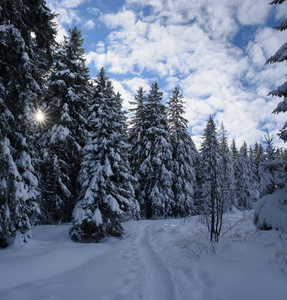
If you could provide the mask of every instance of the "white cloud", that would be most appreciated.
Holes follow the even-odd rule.
[[[266,97],[268,91],[283,82],[286,71],[286,64],[272,65],[264,65],[267,58],[273,54],[287,38],[287,32],[281,33],[266,27],[266,21],[271,11],[276,13],[276,17],[282,17],[285,13],[261,0],[200,0],[125,0],[125,6],[116,13],[102,13],[97,8],[94,12],[109,31],[105,40],[98,41],[94,51],[88,51],[86,58],[89,65],[98,69],[104,66],[110,74],[121,75],[119,80],[113,80],[115,90],[120,92],[125,100],[124,107],[129,107],[128,101],[132,100],[137,88],[142,85],[148,92],[151,79],[143,79],[144,74],[158,78],[164,89],[166,99],[174,87],[179,85],[182,89],[186,102],[186,117],[192,127],[191,131],[199,141],[209,115],[214,115],[217,123],[223,122],[231,138],[236,138],[239,147],[245,140],[250,144],[263,138],[265,129],[274,134],[281,128],[285,116],[271,114],[279,101]],[[257,30],[244,50],[233,45],[233,38],[246,25],[258,25]],[[63,8],[62,24],[83,22],[75,10],[67,9],[67,4]]]
[[[64,27],[59,23],[57,21],[57,33],[56,40],[59,44],[60,43],[64,41],[64,37],[67,36],[68,36],[68,34]]]
[[[279,5],[272,5],[275,6],[275,16],[277,20],[280,20],[287,17],[287,2],[285,2]]]
[[[89,20],[85,22],[84,27],[84,29],[89,30],[93,29],[95,26],[95,22],[91,19],[89,19]]]
[[[63,7],[70,8],[75,8],[83,4],[84,3],[88,1],[86,0],[64,0],[60,1],[55,1],[60,3],[58,4]]]
[[[152,83],[147,80],[149,79],[146,79],[138,77],[134,77],[131,79],[123,80],[121,83],[124,85],[126,89],[130,90],[133,94],[133,95],[136,94],[137,91],[139,87],[142,87],[144,91],[148,91],[150,88],[150,84]]]
[[[237,16],[240,23],[244,25],[253,25],[264,24],[264,23],[271,8],[268,4],[268,3],[264,1],[245,0],[243,1],[237,1],[238,5],[238,14]]]
[[[101,14],[101,12],[99,8],[95,7],[88,7],[87,10],[88,13],[92,14],[97,16]]]
[[[287,32],[279,32],[273,29],[269,28],[264,28],[259,30],[253,40],[249,42],[247,49],[248,58],[250,59],[250,66],[248,70],[247,77],[252,83],[256,84],[259,88],[268,85],[270,89],[275,87],[283,83],[282,80],[286,79],[285,77],[287,64],[286,62],[278,64],[271,64],[265,65],[266,60],[272,55],[280,48],[283,43],[282,41],[287,40]]]
[[[99,70],[103,67],[105,67],[106,63],[106,54],[101,51],[103,50],[101,50],[98,52],[90,51],[89,53],[85,55],[86,61],[88,65],[92,65],[94,67],[98,70]]]
[[[272,55],[282,46],[283,42],[283,41],[287,40],[287,32],[279,32],[274,29],[270,28],[264,28],[260,30],[259,30],[256,35],[254,39],[255,40],[250,41],[248,47],[247,46],[247,51],[252,51],[252,48],[255,44],[255,46],[260,48],[264,59],[264,61],[262,61],[262,65],[265,63],[266,59],[270,57]]]
[[[153,13],[155,13],[163,10],[163,5],[164,1],[160,0],[126,0],[125,2],[128,7],[136,8],[140,8],[140,9],[144,7],[145,6],[149,6],[153,7]]]
[[[165,85],[164,90],[166,90],[170,91],[174,89],[174,88],[179,86],[180,88],[180,79],[177,77],[168,77],[166,80],[166,87]]]
[[[82,3],[87,0],[67,1],[47,0],[47,5],[51,10],[56,12],[57,16],[55,20],[57,25],[57,32],[56,41],[59,42],[63,42],[64,38],[64,36],[68,35],[66,26],[70,27],[71,28],[74,23],[80,23],[81,19],[77,11],[71,8],[74,8]],[[72,3],[70,4],[70,6],[68,2]]]
[[[127,28],[134,25],[135,21],[135,15],[133,11],[129,10],[124,10],[120,12],[115,14],[104,14],[101,16],[101,20],[105,23],[105,25],[111,29],[115,29],[119,27],[126,28]]]
[[[129,103],[133,100],[133,95],[130,91],[123,87],[122,83],[121,82],[114,79],[111,79],[114,89],[115,92],[119,92],[121,95],[122,100],[123,98],[123,107],[126,111],[127,110],[133,106]]]

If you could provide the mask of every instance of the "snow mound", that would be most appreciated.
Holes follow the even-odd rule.
[[[254,213],[254,223],[259,229],[268,230],[273,229],[282,230],[287,234],[287,184],[281,189],[277,189],[271,194],[267,195],[263,197],[256,203]]]

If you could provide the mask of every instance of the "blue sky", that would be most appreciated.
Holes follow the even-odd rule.
[[[180,85],[186,102],[186,115],[194,141],[199,145],[203,129],[210,114],[214,116],[218,127],[222,121],[228,133],[230,141],[234,138],[239,148],[245,139],[249,145],[262,140],[267,131],[274,136],[274,143],[279,146],[285,146],[275,135],[285,122],[287,114],[271,115],[280,100],[278,98],[266,97],[269,91],[284,83],[287,68],[285,63],[265,65],[266,59],[275,53],[287,39],[287,32],[278,32],[272,28],[287,16],[287,3],[277,6],[268,6],[269,0],[107,0],[47,0],[47,5],[58,14],[58,41],[62,40],[68,29],[77,26],[83,33],[87,61],[91,76],[95,76],[101,67],[105,67],[108,75],[113,81],[115,90],[120,92],[124,100],[124,106],[129,109],[129,102],[140,85],[148,91],[151,83],[157,81],[164,94],[165,101],[170,97],[173,87]]]

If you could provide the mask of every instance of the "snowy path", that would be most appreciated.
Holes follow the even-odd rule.
[[[227,252],[218,250],[216,255],[204,255],[197,261],[192,261],[183,255],[182,251],[172,244],[191,229],[191,235],[200,230],[200,225],[197,218],[192,218],[188,221],[178,220],[133,221],[125,224],[126,234],[121,240],[110,238],[105,239],[98,244],[78,244],[71,241],[68,235],[69,225],[55,226],[41,226],[33,228],[33,241],[21,248],[0,249],[0,300],[7,300],[174,300],[252,300],[256,299],[265,300],[273,299],[280,300],[285,300],[287,292],[287,267],[276,264],[274,254],[282,248],[277,231],[260,233],[256,240],[247,240],[232,244]],[[236,229],[236,234],[251,231],[254,225],[245,223]],[[241,215],[231,215],[231,218],[240,218]],[[222,246],[225,246],[228,241],[223,241]]]
[[[137,227],[130,237],[130,242],[129,246],[125,251],[123,257],[129,260],[130,269],[128,273],[133,274],[140,280],[135,294],[131,295],[135,299],[147,299],[170,300],[178,299],[178,287],[171,270],[169,270],[167,266],[168,262],[163,260],[159,251],[160,249],[159,245],[158,245],[154,228],[162,222],[144,222],[141,227]]]
[[[164,250],[163,246],[170,246],[168,242],[163,245],[158,241],[158,234],[164,225],[164,220],[158,221],[147,221],[129,222],[126,226],[126,234],[122,240],[109,238],[98,244],[77,244],[69,240],[68,233],[68,226],[42,226],[34,228],[34,239],[31,244],[19,249],[12,249],[0,250],[0,291],[0,299],[7,300],[27,299],[31,300],[48,299],[117,300],[125,299],[174,300],[180,299],[179,294],[179,287],[172,269],[168,267],[169,261],[161,255]],[[3,259],[1,265],[1,254]]]
[[[136,241],[138,245],[138,248],[141,254],[141,258],[144,263],[145,267],[146,277],[146,297],[149,299],[153,298],[166,300],[173,299],[178,299],[177,294],[176,288],[176,284],[173,278],[171,271],[167,267],[167,263],[162,260],[160,253],[157,253],[156,237],[154,235],[154,231],[150,230],[156,225],[152,224],[143,228],[140,233]]]

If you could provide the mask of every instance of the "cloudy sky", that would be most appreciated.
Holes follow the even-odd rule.
[[[286,63],[265,65],[266,59],[273,55],[287,39],[287,32],[278,32],[272,28],[279,23],[281,19],[287,17],[287,3],[278,6],[268,5],[270,0],[123,0],[46,0],[48,6],[59,14],[57,21],[59,26],[57,39],[61,41],[69,28],[76,26],[83,32],[86,57],[91,76],[95,76],[101,67],[105,67],[108,75],[114,82],[115,90],[121,92],[126,109],[138,87],[142,86],[148,91],[152,82],[158,82],[166,100],[170,97],[172,89],[176,86],[181,87],[186,103],[186,115],[194,141],[198,144],[209,115],[213,115],[218,126],[223,122],[228,133],[230,142],[234,138],[239,149],[244,140],[249,144],[262,140],[267,131],[274,136],[274,143],[279,146],[285,146],[275,135],[285,122],[287,114],[271,115],[280,100],[275,97],[266,97],[269,91],[284,83],[287,67]]]

